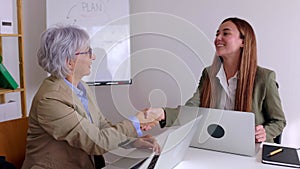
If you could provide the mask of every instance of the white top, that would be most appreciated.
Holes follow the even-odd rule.
[[[221,94],[221,98],[218,107],[222,109],[229,110],[234,110],[235,101],[235,97],[237,85],[237,71],[233,77],[232,77],[227,81],[226,75],[224,69],[223,64],[222,64],[218,73],[217,74],[217,78],[219,78],[220,82],[221,85],[223,89]]]

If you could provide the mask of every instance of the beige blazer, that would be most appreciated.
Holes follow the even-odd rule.
[[[126,120],[114,125],[107,121],[99,109],[94,96],[88,86],[84,83],[87,93],[89,110],[93,119],[93,123],[89,122],[83,105],[77,96],[65,82],[63,79],[58,79],[52,76],[45,79],[33,100],[29,116],[29,126],[27,140],[26,155],[22,169],[37,168],[50,169],[95,169],[92,155],[102,155],[107,151],[118,147],[124,143],[133,140],[133,137],[137,137],[136,130],[130,121]]]
[[[286,121],[278,91],[278,85],[276,81],[276,77],[275,72],[265,68],[259,67],[258,66],[256,74],[252,99],[252,110],[255,115],[255,121],[256,125],[263,125],[266,131],[267,137],[266,142],[273,142],[273,138],[282,133],[283,130],[286,125]],[[207,67],[202,73],[199,85],[197,89],[192,98],[187,101],[185,105],[190,106],[200,106],[200,96],[202,92],[203,88],[203,83],[205,78],[208,78]],[[166,120],[167,126],[176,125],[177,124],[173,124],[177,118],[178,114],[178,108],[173,109],[171,108],[165,108],[166,114]],[[218,90],[223,90],[220,84]]]

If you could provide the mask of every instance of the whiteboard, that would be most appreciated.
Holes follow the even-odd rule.
[[[51,27],[58,24],[70,24],[79,26],[88,32],[91,39],[91,46],[96,57],[97,58],[93,62],[90,75],[83,78],[88,84],[93,85],[127,84],[131,82],[130,47],[130,34],[129,11],[129,0],[54,0],[47,0],[46,17],[47,15],[47,27]]]

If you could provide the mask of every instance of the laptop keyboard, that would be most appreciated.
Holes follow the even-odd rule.
[[[159,157],[159,155],[154,155],[148,167],[146,168],[149,169],[154,169],[156,163]],[[131,168],[132,169],[139,169],[139,167],[149,158],[147,158],[143,160]]]
[[[149,169],[154,169],[156,163],[159,157],[159,155],[155,155],[152,159],[148,167],[146,168]]]

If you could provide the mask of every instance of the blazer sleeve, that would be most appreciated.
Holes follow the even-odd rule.
[[[203,88],[204,81],[208,76],[207,68],[205,68],[202,72],[202,73],[198,86],[196,91],[193,95],[193,97],[188,100],[185,104],[187,106],[195,107],[199,107],[200,105],[200,96],[202,92]]]
[[[286,121],[284,113],[282,108],[280,96],[279,97],[278,85],[276,81],[276,76],[274,71],[268,71],[266,72],[265,85],[265,93],[262,105],[262,114],[264,118],[263,120],[258,117],[262,116],[258,115],[257,114],[258,118],[256,118],[258,123],[263,124],[266,131],[267,136],[267,140],[265,141],[272,142],[273,142],[273,138],[282,133],[283,130],[286,125]]]
[[[103,154],[107,151],[117,148],[134,140],[135,138],[129,137],[124,133],[135,133],[131,135],[136,135],[134,127],[130,121],[126,120],[115,125],[111,125],[109,122],[105,122],[106,127],[102,128],[92,123],[83,115],[82,110],[83,112],[82,106],[78,105],[72,96],[67,96],[61,92],[57,91],[53,91],[48,93],[43,98],[39,100],[36,108],[38,113],[37,115],[38,121],[42,128],[50,135],[56,140],[61,141],[65,141],[71,146],[75,148],[79,148],[91,155],[99,155]],[[100,117],[103,123],[105,120],[101,113]]]

